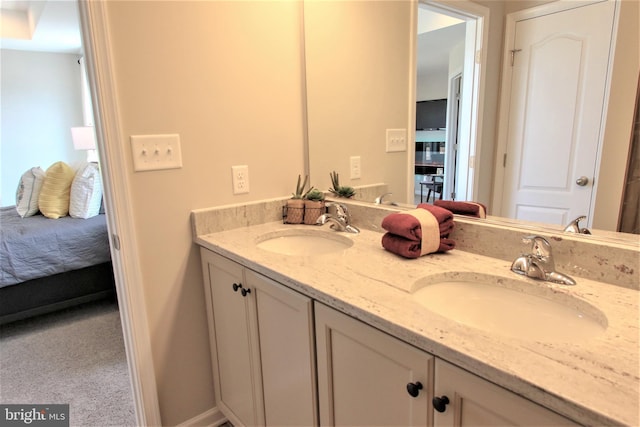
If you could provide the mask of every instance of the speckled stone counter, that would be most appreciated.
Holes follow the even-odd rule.
[[[383,250],[380,243],[381,233],[365,229],[358,235],[340,233],[353,241],[353,246],[344,251],[311,257],[286,256],[262,250],[255,245],[260,236],[280,230],[301,229],[319,231],[318,227],[285,225],[280,222],[269,222],[203,234],[202,218],[194,222],[194,234],[196,243],[302,293],[501,386],[583,424],[590,425],[640,425],[639,404],[639,291],[578,277],[576,286],[568,287],[521,277],[510,272],[510,262],[456,249],[448,253],[430,255],[414,260],[407,260]],[[425,277],[458,272],[492,275],[525,282],[529,286],[557,295],[561,299],[571,296],[594,307],[606,317],[606,330],[598,336],[574,343],[529,340],[525,337],[515,338],[468,327],[429,311],[412,298],[416,281]],[[245,219],[242,209],[235,214]],[[264,202],[276,206],[282,201]]]

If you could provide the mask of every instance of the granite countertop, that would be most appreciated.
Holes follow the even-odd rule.
[[[363,230],[358,234],[339,233],[354,242],[353,246],[342,252],[310,257],[286,256],[262,250],[255,245],[259,237],[275,231],[296,229],[335,232],[325,227],[285,225],[279,221],[197,236],[196,243],[319,301],[365,322],[421,349],[583,424],[590,425],[640,425],[639,402],[639,291],[577,277],[577,286],[569,287],[525,278],[510,272],[510,262],[458,250],[408,260],[385,251],[380,245],[381,233]],[[562,299],[565,295],[572,296],[595,307],[606,316],[607,327],[603,334],[578,342],[544,342],[500,335],[469,327],[433,313],[414,300],[411,295],[417,280],[430,275],[465,271],[471,274],[488,274],[525,282],[537,290],[552,293]]]

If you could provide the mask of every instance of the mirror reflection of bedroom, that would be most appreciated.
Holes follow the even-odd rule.
[[[1,41],[0,226],[0,401],[4,404],[67,404],[74,425],[135,425],[133,401],[117,302],[104,209],[99,161],[96,153],[92,111],[83,60],[77,6],[73,1],[22,1],[2,1],[0,15]]]

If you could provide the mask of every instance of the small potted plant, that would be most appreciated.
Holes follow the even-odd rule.
[[[310,225],[316,224],[317,219],[325,212],[325,197],[323,192],[315,188],[311,187],[304,197],[304,204],[305,208],[304,215],[304,223]]]
[[[287,200],[286,207],[286,217],[285,222],[292,224],[299,224],[303,223],[304,215],[304,205],[305,203],[304,198],[305,194],[304,190],[307,184],[308,176],[305,176],[304,181],[302,179],[300,174],[297,181],[296,190],[292,195],[291,199]]]
[[[353,187],[347,186],[341,186],[339,183],[339,176],[337,172],[333,171],[330,175],[333,187],[328,190],[337,197],[347,198],[351,198],[355,195],[355,191]]]

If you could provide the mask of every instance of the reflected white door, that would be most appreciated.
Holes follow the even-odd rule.
[[[598,146],[600,142],[615,5],[612,0],[521,20],[516,22],[511,56],[504,59],[512,62],[511,93],[509,108],[507,147],[503,193],[502,215],[513,218],[563,225],[579,215],[588,215],[595,191],[594,184]]]

